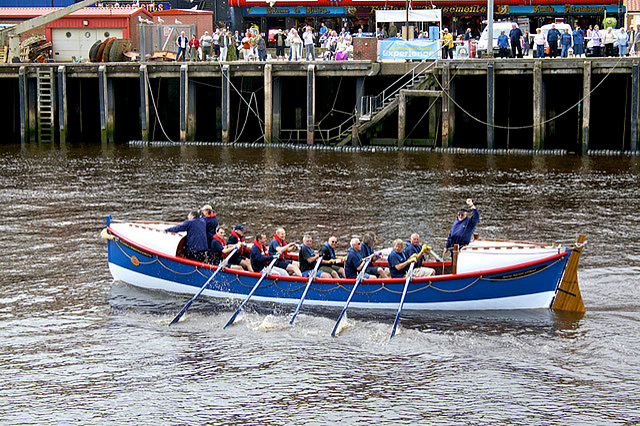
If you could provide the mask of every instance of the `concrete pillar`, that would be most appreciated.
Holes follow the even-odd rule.
[[[307,127],[307,144],[314,144],[315,111],[315,65],[311,64],[313,65],[308,65],[307,72]]]
[[[22,65],[19,69],[19,107],[20,125],[21,143],[25,143],[29,141],[29,114],[28,83],[26,75],[26,67]]]
[[[222,80],[221,84],[222,88],[221,101],[221,119],[222,137],[222,141],[226,143],[230,142],[230,78],[229,65],[225,64],[222,69]]]
[[[99,93],[100,115],[101,139],[103,143],[109,142],[113,142],[114,138],[114,119],[113,114],[114,110],[113,105],[113,83],[110,84],[107,75],[107,70],[105,64],[98,67]]]
[[[533,149],[542,149],[544,144],[544,127],[543,122],[544,118],[543,107],[543,93],[542,70],[542,65],[541,61],[535,61],[533,71]]]
[[[639,119],[640,113],[639,109],[640,97],[640,83],[638,62],[634,62],[632,68],[632,90],[631,113],[631,143],[630,148],[632,152],[638,151],[639,135]]]
[[[584,96],[583,105],[582,128],[582,154],[586,154],[589,148],[590,117],[591,102],[591,98],[590,94],[592,86],[592,72],[591,61],[584,61],[583,82],[583,98]]]
[[[430,99],[430,103],[428,117],[428,139],[435,145],[436,138],[438,129],[437,130],[438,116],[438,111],[435,105],[432,105],[438,101],[438,98]]]
[[[405,90],[400,90],[398,101],[398,146],[400,147],[404,146],[404,144],[406,137],[406,123],[407,101],[407,96]]]
[[[494,62],[488,62],[487,67],[487,125],[486,129],[487,137],[487,149],[494,149],[494,134],[495,112],[495,77]]]
[[[188,91],[187,96],[187,140],[194,141],[196,137],[197,124],[196,115],[197,115],[196,104],[196,81],[189,79],[187,87]]]
[[[445,148],[450,146],[449,141],[449,113],[451,105],[450,100],[450,65],[447,61],[443,66],[442,75],[442,86],[443,90],[442,107],[442,147]]]
[[[359,116],[363,115],[362,114],[362,101],[364,94],[364,84],[365,80],[364,77],[357,77],[356,80],[356,114]]]
[[[281,101],[282,97],[281,90],[281,80],[279,77],[275,77],[272,81],[272,85],[273,101],[272,106],[273,110],[272,115],[273,115],[272,130],[272,141],[278,142],[280,141],[281,127]]]
[[[150,123],[149,114],[149,83],[147,65],[141,65],[139,69],[140,97],[140,116],[141,138],[145,141],[149,141],[149,121]]]
[[[273,93],[272,64],[266,64],[264,68],[264,121],[265,125],[264,130],[264,143],[271,143],[273,140]]]
[[[59,66],[57,75],[58,85],[57,95],[58,111],[58,116],[59,136],[60,144],[66,143],[68,128],[68,116],[67,93],[66,68],[65,66]]]
[[[187,141],[188,117],[188,94],[189,90],[188,83],[188,65],[184,64],[186,65],[181,65],[180,70],[179,114],[180,136],[180,141]]]

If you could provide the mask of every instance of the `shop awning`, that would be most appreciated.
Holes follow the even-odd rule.
[[[423,9],[419,10],[408,10],[408,21],[413,22],[441,22],[441,9]],[[407,21],[407,10],[375,10],[376,22],[403,22]]]

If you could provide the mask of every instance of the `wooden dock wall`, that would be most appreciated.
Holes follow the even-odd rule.
[[[5,143],[37,142],[40,112],[38,77],[45,69],[52,68],[55,86],[55,141],[66,142],[191,141],[204,141],[326,144],[401,145],[471,148],[557,150],[580,153],[595,149],[638,152],[640,84],[637,58],[583,58],[579,59],[537,59],[441,61],[428,69],[429,77],[420,88],[405,87],[398,95],[397,105],[375,124],[367,127],[360,117],[362,96],[375,95],[400,80],[415,67],[428,67],[427,63],[374,63],[367,61],[269,62],[195,63],[37,64],[0,64],[0,89],[4,95],[0,117],[2,128],[10,130],[10,136],[3,139]]]

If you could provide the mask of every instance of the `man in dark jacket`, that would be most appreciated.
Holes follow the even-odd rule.
[[[557,57],[557,53],[558,41],[560,37],[560,31],[555,28],[555,24],[552,24],[552,28],[548,31],[547,37],[547,41],[550,47],[550,57],[553,58]]]
[[[205,219],[200,216],[200,212],[196,210],[190,212],[186,221],[179,225],[168,228],[164,231],[169,232],[187,232],[184,250],[184,257],[188,259],[204,262],[208,262],[208,250]]]
[[[473,235],[475,228],[479,221],[480,217],[479,213],[472,200],[467,198],[467,205],[462,207],[459,211],[458,215],[453,224],[447,240],[443,255],[454,247],[457,243],[460,247],[468,245]]]
[[[514,23],[510,32],[509,36],[511,44],[511,54],[512,58],[516,58],[516,48],[518,51],[518,58],[523,58],[522,47],[522,39],[523,35],[521,31],[518,26]]]

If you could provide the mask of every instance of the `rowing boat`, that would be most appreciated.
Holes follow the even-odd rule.
[[[577,265],[585,241],[582,235],[576,244],[554,246],[540,243],[522,243],[504,240],[479,240],[459,251],[457,262],[432,262],[423,264],[435,269],[438,275],[412,279],[406,292],[404,311],[447,310],[542,309],[547,308],[584,312],[584,307],[578,286]],[[170,224],[158,222],[117,222],[108,217],[107,226],[102,235],[108,242],[108,265],[113,278],[133,286],[182,294],[196,294],[216,270],[217,266],[190,260],[181,256],[184,245],[184,233],[164,232]],[[363,279],[350,302],[353,308],[372,310],[397,310],[405,282],[404,278],[375,279]],[[302,277],[268,275],[258,287],[252,297],[252,301],[296,305],[300,300],[309,279]],[[215,298],[245,299],[262,275],[260,273],[223,269],[201,294]],[[304,301],[305,305],[340,308],[344,305],[355,283],[355,279],[316,278],[308,289]]]

